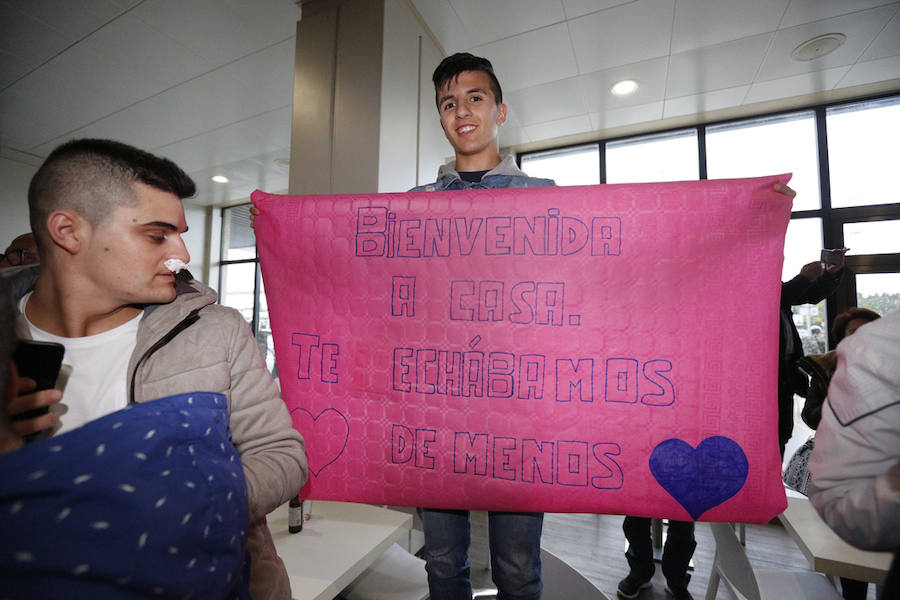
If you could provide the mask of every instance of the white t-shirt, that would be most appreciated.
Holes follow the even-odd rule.
[[[24,320],[34,340],[61,343],[65,348],[63,366],[57,386],[63,393],[61,405],[53,411],[60,414],[60,426],[54,433],[64,432],[125,407],[127,403],[127,371],[130,358],[136,346],[137,334],[143,311],[134,318],[123,324],[110,330],[94,335],[76,338],[60,337],[37,328],[25,317],[25,305],[32,294],[28,293],[19,302],[20,319]]]

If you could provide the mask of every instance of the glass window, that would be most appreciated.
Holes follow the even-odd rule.
[[[782,280],[786,282],[797,276],[804,265],[819,259],[822,242],[822,221],[818,218],[791,219],[786,234]],[[809,304],[792,306],[793,319],[801,339],[805,354],[826,352],[827,346],[826,300],[814,305]]]
[[[844,245],[851,249],[849,253],[854,255],[871,254],[887,254],[900,253],[900,220],[885,220],[877,221],[845,223],[843,227]]]
[[[606,183],[630,183],[699,180],[699,167],[697,131],[693,129],[606,143]]]
[[[900,309],[900,273],[875,273],[871,274],[859,274],[855,275],[857,301],[857,306],[868,308],[882,315],[892,311]]]
[[[224,209],[223,218],[223,237],[222,241],[223,249],[222,255],[223,261],[232,261],[256,258],[255,236],[250,225],[250,204],[246,204]]]
[[[801,219],[792,219],[789,223],[786,234],[782,277],[782,281],[788,281],[797,275],[805,264],[818,260],[823,243],[822,222],[821,218],[803,218]]]
[[[900,202],[900,172],[897,167],[900,154],[900,98],[895,98],[854,104],[826,109],[826,115],[832,207],[844,207]]]
[[[821,207],[818,167],[815,117],[813,111],[709,127],[706,133],[707,173],[708,179],[723,179],[772,175],[791,172],[793,176],[789,184],[797,193],[793,210],[812,210]]]
[[[243,263],[223,264],[220,271],[220,304],[231,307],[239,311],[248,323],[252,323],[254,311],[255,278],[256,268],[256,262],[241,262]]]
[[[592,145],[530,154],[523,156],[521,162],[521,167],[529,176],[554,179],[557,185],[592,185],[600,183],[600,171],[599,148],[596,144]]]
[[[277,377],[271,330],[266,300],[259,269],[254,233],[250,225],[250,203],[222,209],[222,260],[219,271],[219,303],[237,309],[254,331],[257,341],[271,373]]]

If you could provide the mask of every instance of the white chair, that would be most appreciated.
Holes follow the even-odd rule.
[[[589,580],[567,563],[542,547],[541,554],[543,588],[542,600],[607,600],[606,596]]]
[[[347,600],[427,600],[429,595],[426,572],[424,567],[425,561],[411,554],[395,543],[390,546],[375,562],[340,594]]]
[[[726,584],[733,595],[739,600],[772,600],[795,599],[820,600],[840,600],[841,596],[824,575],[812,572],[797,572],[762,570],[753,569],[743,547],[730,523],[710,523],[716,542],[716,552],[705,600],[713,600],[716,596],[720,579]]]

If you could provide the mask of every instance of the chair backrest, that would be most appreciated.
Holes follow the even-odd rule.
[[[589,580],[567,563],[542,547],[541,552],[542,576],[544,587],[542,594],[542,600],[607,600],[605,595]]]
[[[713,523],[709,523],[716,541],[716,554],[714,567],[732,590],[749,600],[760,600],[760,590],[751,564],[730,523]]]

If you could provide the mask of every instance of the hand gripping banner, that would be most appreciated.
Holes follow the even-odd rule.
[[[396,505],[524,511],[611,513],[693,520],[765,522],[786,508],[777,439],[778,312],[784,237],[791,210],[790,198],[772,189],[790,176],[733,180],[365,195],[279,196],[256,191],[251,198],[260,211],[255,226],[284,400],[306,441],[311,475],[304,497]]]

